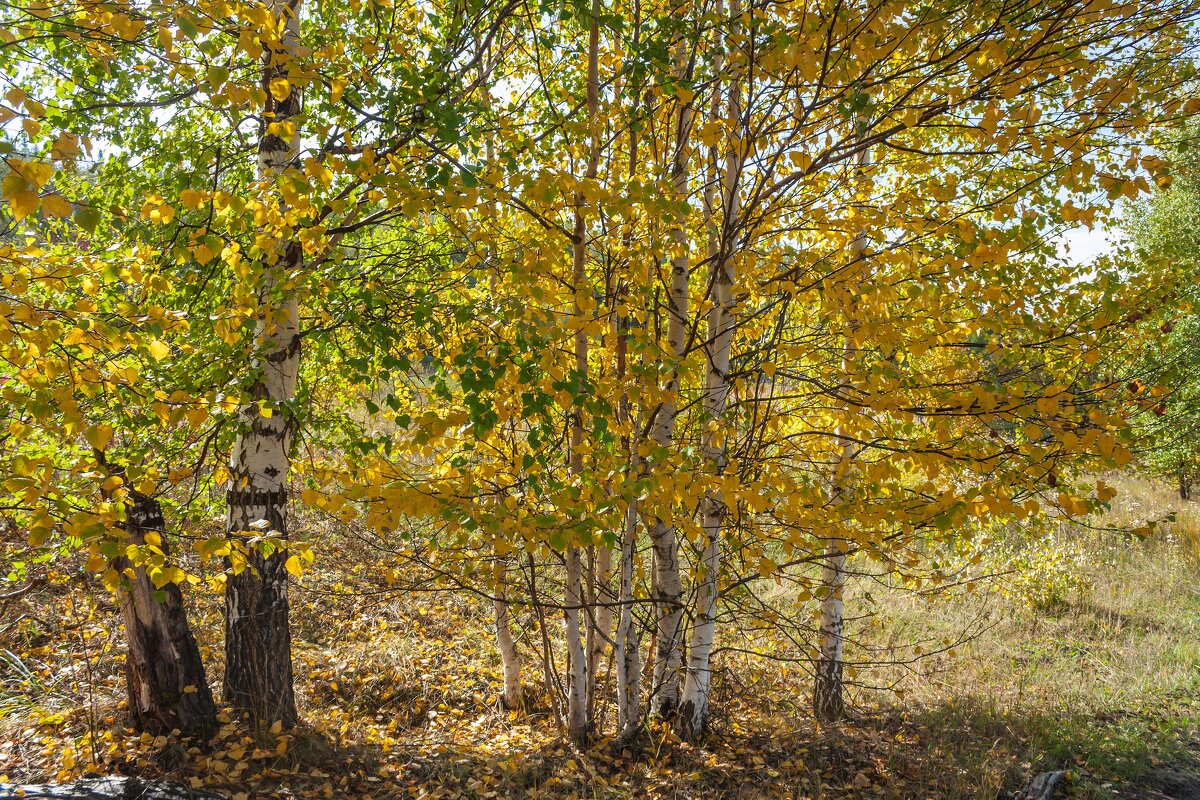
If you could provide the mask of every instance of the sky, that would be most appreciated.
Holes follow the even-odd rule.
[[[1098,256],[1111,252],[1114,248],[1114,235],[1100,225],[1091,230],[1084,226],[1080,226],[1066,232],[1060,237],[1058,242],[1059,252],[1073,264],[1086,264]]]

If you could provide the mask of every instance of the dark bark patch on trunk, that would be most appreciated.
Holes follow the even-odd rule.
[[[133,579],[125,579],[119,598],[128,644],[126,679],[131,722],[137,729],[155,734],[168,734],[177,729],[187,736],[202,739],[209,739],[217,730],[216,709],[196,641],[187,621],[180,587],[172,582],[157,590],[143,567],[135,567]],[[152,497],[130,490],[127,505],[125,528],[133,545],[144,545],[147,532],[162,532],[165,523],[160,504]],[[114,568],[123,572],[133,566],[127,558],[114,559]]]
[[[819,722],[828,724],[841,720],[845,713],[842,676],[843,666],[841,662],[831,659],[822,659],[817,662],[813,696],[813,714]]]
[[[257,726],[268,727],[279,721],[284,728],[294,728],[298,721],[293,686],[286,550],[264,556],[252,547],[247,554],[247,566],[240,574],[226,573],[226,663],[224,699],[247,715]],[[230,514],[237,519],[247,505],[265,507],[270,530],[286,537],[285,507],[287,490],[230,489]]]

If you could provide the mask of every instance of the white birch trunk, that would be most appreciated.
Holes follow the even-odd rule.
[[[565,623],[568,664],[567,713],[568,737],[578,746],[586,745],[592,733],[588,702],[590,680],[588,655],[581,626],[581,614],[587,613],[583,588],[583,566],[582,549],[576,544],[571,544],[566,551]],[[574,345],[577,373],[583,381],[588,373],[588,342],[585,330],[585,314],[581,301],[582,293],[589,291],[586,279],[586,217],[584,209],[586,200],[581,193],[575,196],[575,223],[573,235],[573,274],[575,330]],[[589,35],[587,93],[587,118],[589,133],[589,149],[585,180],[595,180],[598,168],[598,158],[596,129],[598,113],[598,52],[600,0],[594,0]],[[573,413],[570,436],[571,448],[569,471],[574,476],[581,476],[583,469],[582,449],[583,435],[582,410],[577,406]]]
[[[300,360],[300,342],[297,298],[285,288],[302,266],[302,248],[295,239],[281,241],[265,260],[259,295],[262,304],[255,336],[260,355],[253,368],[259,377],[252,388],[252,400],[240,409],[242,428],[231,451],[227,533],[234,538],[240,534],[272,532],[285,539],[288,534],[286,512],[290,451],[296,421],[289,404],[294,400]],[[264,557],[251,547],[246,570],[226,580],[226,699],[262,726],[278,722],[289,728],[297,722],[293,690],[286,551],[279,551]],[[298,86],[292,86],[288,96],[279,101],[268,91],[259,146],[258,179],[266,184],[298,160],[300,138],[294,133],[285,139],[266,130],[268,123],[289,120],[302,112]],[[301,0],[271,0],[270,11],[280,23],[281,41],[266,45],[263,60],[263,86],[285,78],[299,51]]]
[[[615,598],[611,583],[612,573],[612,550],[601,542],[590,551],[591,566],[588,572],[591,583],[591,612],[588,617],[588,707],[594,712],[599,680],[605,651],[612,638],[612,608]]]
[[[622,741],[633,741],[641,732],[641,668],[638,630],[633,621],[633,577],[637,538],[638,500],[630,498],[624,515],[618,571],[618,593],[619,615],[614,642],[614,656],[617,686],[617,724],[618,738]],[[642,476],[642,462],[637,451],[639,438],[633,423],[631,404],[628,394],[623,392],[618,404],[619,419],[626,432],[622,438],[622,448],[626,457],[629,476]],[[626,377],[629,317],[619,317],[617,321],[616,350],[618,381]],[[636,132],[631,132],[630,175],[634,174],[637,156]]]
[[[827,540],[821,579],[822,596],[818,637],[818,658],[815,668],[813,699],[813,715],[823,723],[837,722],[844,715],[845,705],[843,686],[844,613],[843,594],[846,581],[845,566],[849,543],[842,537],[836,534]],[[844,502],[847,489],[845,467],[854,457],[853,446],[847,441],[843,446],[832,479],[832,502],[839,504]],[[843,335],[842,374],[846,374],[855,355],[852,338],[853,324],[848,322]],[[851,246],[851,258],[857,263],[866,253],[869,238],[865,230],[857,236]],[[863,148],[858,155],[857,166],[860,178],[870,164],[869,148]],[[835,432],[839,435],[843,433],[840,428]]]
[[[818,646],[819,652],[814,683],[813,711],[816,718],[825,723],[837,721],[844,714],[843,679],[843,658],[844,624],[843,591],[845,582],[846,540],[834,537],[828,543],[822,568],[821,585],[825,593],[821,600]]]
[[[617,687],[617,735],[620,740],[628,742],[637,738],[641,730],[641,673],[639,633],[633,621],[633,579],[638,527],[638,501],[631,497],[626,508],[620,540],[617,595],[619,614],[614,641],[614,657]],[[624,431],[622,445],[629,476],[642,476],[642,462],[637,450],[640,437],[636,434],[641,425],[634,425],[631,401],[627,392],[623,392],[618,403],[618,417]],[[628,315],[615,315],[616,371],[619,382],[626,380],[630,321]],[[632,125],[629,130],[629,177],[637,176],[639,148],[638,132]],[[624,236],[627,251],[632,241],[633,231],[632,224]],[[633,39],[636,50],[640,28],[635,22]],[[627,300],[628,289],[618,291],[619,299]],[[647,362],[643,350],[642,365]]]
[[[507,599],[508,579],[508,559],[496,552],[495,577],[495,594],[493,602],[495,634],[502,667],[503,686],[500,704],[505,709],[511,711],[520,709],[522,704],[521,675],[520,658],[512,631],[510,606]],[[488,248],[488,274],[490,297],[493,302],[498,302],[497,289],[497,249],[494,238],[497,232],[491,230]],[[486,144],[486,156],[489,166],[495,162],[495,140],[489,135]],[[493,200],[486,205],[487,218],[494,225],[497,215],[497,201]],[[485,91],[485,97],[490,109],[490,93]]]
[[[501,702],[502,707],[507,710],[518,710],[521,706],[521,675],[520,660],[512,630],[510,606],[507,600],[508,565],[502,556],[498,556],[494,569],[495,583],[493,604],[496,641],[501,660],[503,679]]]
[[[713,195],[716,183],[714,151],[712,172],[706,184],[705,196],[712,305],[708,315],[707,368],[703,402],[707,420],[702,442],[703,453],[714,475],[721,475],[725,466],[725,450],[729,432],[724,418],[729,391],[729,372],[731,349],[736,320],[734,309],[735,266],[732,248],[740,208],[738,188],[744,155],[740,138],[741,96],[740,82],[736,73],[730,77],[727,116],[733,134],[726,157],[722,177],[722,218],[719,224],[715,219]],[[699,576],[696,615],[678,722],[680,732],[686,737],[696,737],[702,732],[706,721],[711,687],[711,655],[716,633],[716,608],[720,567],[720,538],[726,510],[720,491],[708,492],[701,504],[701,525],[707,539]],[[732,33],[736,34],[741,11],[740,0],[731,0]],[[718,51],[714,59],[714,70],[718,77],[724,64],[723,52]],[[715,120],[719,107],[719,91],[715,88],[710,113]],[[721,14],[724,5],[719,2],[717,14]]]
[[[678,545],[675,527],[656,517],[649,526],[654,558],[654,585],[656,620],[652,705],[658,715],[665,718],[673,716],[679,704],[681,653],[681,634],[683,615]],[[668,301],[667,345],[676,365],[685,353],[687,344],[689,261],[686,210],[680,210],[669,235],[674,246]],[[671,172],[675,200],[682,204],[686,201],[689,185],[688,167],[693,116],[693,107],[690,101],[680,104]],[[654,420],[651,437],[662,450],[669,450],[673,442],[677,412],[677,397],[680,386],[677,366],[673,366],[665,397]],[[685,73],[685,57],[681,45],[676,57],[677,74],[682,78]]]
[[[570,546],[566,555],[565,629],[568,669],[567,692],[567,730],[570,740],[580,746],[586,745],[590,734],[590,721],[588,717],[586,697],[587,676],[586,654],[580,620],[581,611],[584,606],[582,571],[582,549],[576,546]]]
[[[622,536],[619,572],[619,592],[620,612],[615,639],[614,657],[617,673],[617,696],[618,736],[623,740],[630,740],[636,736],[641,726],[640,698],[641,684],[641,670],[638,633],[632,617],[634,559],[637,531],[637,501],[631,501],[626,511],[624,531]]]

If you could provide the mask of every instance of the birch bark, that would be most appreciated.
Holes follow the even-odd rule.
[[[138,730],[154,734],[168,734],[175,729],[198,740],[208,740],[217,730],[216,706],[205,673],[198,646],[186,619],[181,589],[175,582],[156,589],[143,567],[136,567],[118,597],[129,650],[126,660],[126,678],[130,718]],[[164,532],[165,522],[160,504],[154,498],[129,489],[124,527],[132,545],[145,545],[147,534]],[[114,565],[121,573],[132,566],[123,556]]]
[[[569,738],[577,745],[585,746],[592,734],[588,700],[590,680],[589,659],[581,627],[581,614],[589,613],[583,591],[583,548],[574,543],[567,547],[566,560],[565,622],[568,664],[567,699],[567,725]],[[585,327],[584,293],[589,291],[586,276],[586,197],[580,192],[575,196],[575,222],[573,234],[573,273],[575,329],[574,346],[577,373],[581,382],[585,382],[588,371],[588,341]],[[594,0],[589,35],[587,74],[587,123],[589,135],[589,144],[585,181],[594,181],[598,168],[598,146],[596,128],[598,121],[598,59],[600,2]],[[583,470],[582,450],[584,434],[580,397],[573,412],[570,435],[571,449],[569,469],[572,476],[581,477]]]
[[[639,635],[633,619],[634,587],[633,581],[638,529],[638,500],[631,496],[626,507],[620,541],[617,597],[619,612],[614,641],[614,657],[617,686],[617,730],[620,741],[633,741],[641,732],[641,672]],[[623,430],[622,449],[629,476],[642,477],[642,461],[638,454],[640,424],[635,424],[629,393],[623,392],[618,403],[618,418]],[[618,381],[623,382],[627,378],[630,318],[627,313],[615,315],[616,333],[616,370]],[[631,182],[637,174],[639,165],[639,138],[636,126],[629,126],[629,151],[628,174]],[[635,6],[635,22],[633,28],[633,44],[636,51],[640,36],[640,6]],[[618,305],[627,304],[629,291],[627,285],[618,291]],[[624,236],[624,244],[627,252],[632,244],[633,228],[631,224]]]
[[[295,419],[290,403],[294,400],[300,360],[298,301],[288,285],[302,267],[302,250],[298,240],[282,240],[264,265],[260,293],[261,311],[255,336],[260,355],[253,368],[257,376],[252,388],[251,399],[240,411],[242,428],[231,452],[227,531],[231,538],[268,531],[287,539],[288,478]],[[246,569],[226,579],[226,669],[224,691],[226,700],[264,727],[279,721],[286,729],[298,722],[293,687],[286,550],[265,555],[250,546]],[[301,0],[270,0],[270,10],[280,31],[276,42],[264,37],[262,85],[267,90],[259,143],[258,179],[266,184],[298,161],[299,136],[269,132],[268,124],[288,121],[301,112],[299,88],[288,81],[289,68],[299,52]],[[283,81],[288,87],[287,95],[277,100]]]
[[[729,79],[726,118],[732,132],[721,176],[721,220],[716,219],[713,196],[717,183],[715,147],[712,154],[710,175],[705,187],[705,211],[707,219],[707,257],[710,267],[709,283],[712,303],[708,316],[706,349],[707,369],[703,402],[706,420],[702,443],[703,454],[714,476],[724,472],[726,445],[730,433],[724,417],[729,393],[729,371],[732,342],[736,324],[734,297],[736,270],[733,249],[740,209],[738,188],[744,156],[738,128],[741,116],[741,85],[736,71]],[[716,633],[716,609],[720,563],[720,541],[726,510],[720,490],[709,491],[701,502],[701,525],[707,539],[699,576],[696,615],[678,722],[682,736],[694,738],[702,732],[707,718],[711,684],[711,655]],[[741,0],[731,0],[731,38],[736,36],[741,13]],[[723,48],[714,56],[714,72],[719,76],[725,61]],[[714,89],[709,116],[718,117],[720,93]],[[723,3],[718,4],[718,16],[723,10]]]
[[[846,561],[849,545],[845,538],[835,533],[826,543],[821,581],[822,597],[818,637],[818,657],[815,667],[813,698],[813,715],[824,724],[841,720],[845,712],[844,688],[844,610],[843,595],[846,579]],[[843,504],[848,490],[846,467],[854,457],[853,447],[846,438],[831,480],[833,503]],[[846,374],[854,357],[853,322],[848,322],[843,332],[842,375]],[[867,249],[870,236],[862,230],[851,244],[851,257],[857,271]],[[864,147],[857,156],[856,167],[860,179],[870,164],[870,151]],[[835,434],[840,437],[843,432],[839,426]]]
[[[672,363],[665,397],[655,417],[650,436],[662,451],[668,451],[672,445],[678,411],[677,398],[680,387],[678,368],[687,347],[689,261],[686,206],[689,184],[690,141],[693,118],[693,106],[690,100],[680,103],[671,168],[673,194],[680,207],[669,234],[674,248],[668,294],[667,344]],[[656,609],[655,646],[651,700],[655,713],[664,718],[673,716],[679,704],[681,653],[681,631],[683,615],[678,542],[675,528],[662,518],[654,518],[649,526],[654,559],[654,597]],[[682,79],[690,76],[684,50],[681,42],[676,55],[676,74]]]
[[[501,704],[505,710],[518,710],[521,706],[521,677],[520,660],[512,630],[510,605],[507,599],[508,567],[505,557],[497,555],[495,567],[495,596],[493,601],[496,641],[501,658],[503,677],[503,687]]]

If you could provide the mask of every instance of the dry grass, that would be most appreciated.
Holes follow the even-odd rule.
[[[1079,573],[1052,602],[1030,602],[1023,595],[997,596],[1015,576],[997,577],[990,592],[959,593],[948,599],[918,600],[910,594],[875,592],[879,610],[870,639],[889,643],[949,639],[979,621],[986,628],[953,654],[935,655],[910,667],[876,670],[876,679],[900,681],[904,697],[868,695],[861,699],[916,725],[948,773],[942,788],[945,797],[993,797],[1030,773],[1055,768],[1073,769],[1081,776],[1072,797],[1155,797],[1156,785],[1174,782],[1171,768],[1197,769],[1200,758],[1200,558],[1200,504],[1183,504],[1157,484],[1129,477],[1117,481],[1121,494],[1103,525],[1131,527],[1176,512],[1176,518],[1144,541],[1114,533],[1067,530],[1040,546],[1082,552],[1085,557],[1068,561]],[[1191,794],[1177,792],[1179,797],[1200,797],[1199,778]],[[905,647],[895,647],[889,654],[903,659]]]

